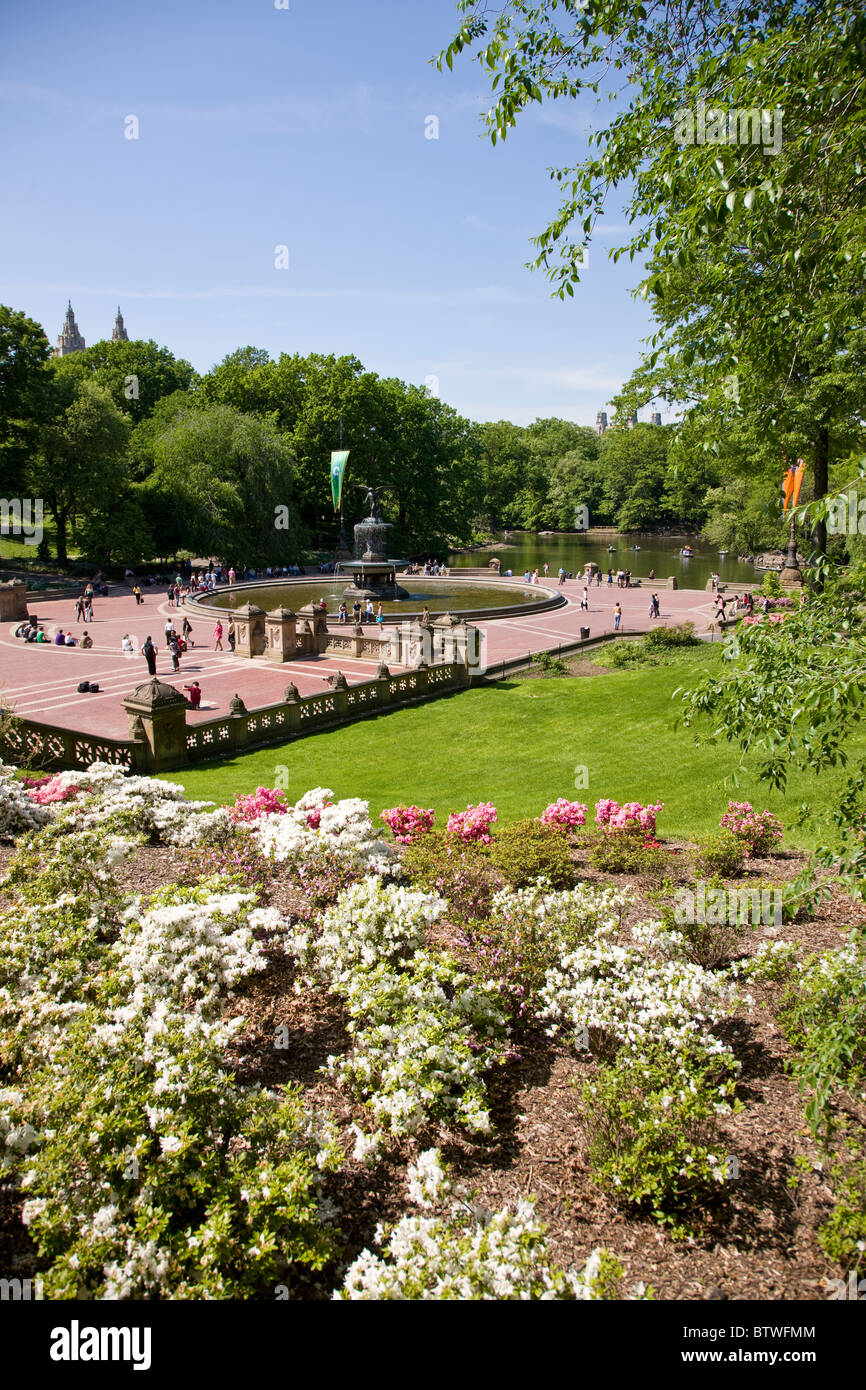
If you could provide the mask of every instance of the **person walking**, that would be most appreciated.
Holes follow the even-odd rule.
[[[140,587],[137,583],[134,586],[132,591],[136,601],[137,606],[144,604]]]
[[[543,574],[546,579],[549,575],[549,565],[546,561],[543,566]]]
[[[376,616],[376,622],[381,628],[384,623],[383,607],[380,601],[377,609]]]
[[[614,614],[615,631],[619,632],[622,618],[622,609],[620,604],[618,601],[615,605]]]
[[[216,622],[213,633],[214,639],[214,650],[223,652],[222,639],[224,630],[221,621]]]
[[[630,589],[631,577],[631,572],[629,568],[624,571],[624,586],[626,589]]]
[[[589,606],[588,599],[588,589],[585,584],[583,591],[583,596],[580,605],[580,609],[588,611]]]
[[[92,589],[89,594],[85,593],[84,604],[85,623],[89,621],[91,623],[93,622]]]
[[[608,586],[612,586],[613,582],[613,572],[612,568],[609,568],[607,574],[607,582]]]
[[[192,638],[192,629],[191,624],[187,616],[185,614],[182,625],[182,636],[189,647],[193,647],[195,644]]]
[[[560,566],[558,573],[559,585],[563,586],[565,582],[565,576],[566,572],[564,567]]]
[[[601,588],[602,582],[602,572],[600,566],[596,571],[595,577],[596,579],[596,586]]]
[[[86,626],[85,611],[85,606],[83,596],[79,596],[76,605],[76,621],[79,622],[84,618]]]
[[[657,593],[653,593],[652,597],[652,601],[654,609],[654,615],[657,619],[661,617],[660,610],[660,601]]]
[[[421,623],[425,625],[429,625],[430,621],[430,613],[428,608],[425,604],[422,614]]]
[[[146,661],[149,673],[151,677],[156,677],[156,659],[157,651],[149,634],[141,649]]]
[[[172,660],[172,667],[174,671],[180,670],[180,646],[178,638],[176,634],[174,634],[169,644],[169,649]]]

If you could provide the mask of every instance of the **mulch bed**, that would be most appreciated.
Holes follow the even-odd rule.
[[[465,1197],[490,1211],[530,1195],[548,1229],[553,1255],[563,1266],[580,1265],[597,1245],[608,1247],[624,1265],[626,1294],[652,1289],[657,1299],[810,1300],[822,1298],[826,1279],[838,1275],[817,1244],[816,1231],[832,1209],[832,1195],[803,1119],[803,1099],[783,1067],[790,1051],[771,1011],[780,986],[750,987],[756,1007],[727,1020],[720,1030],[744,1065],[738,1092],[745,1108],[724,1120],[725,1151],[738,1159],[739,1173],[704,1209],[689,1214],[699,1234],[679,1240],[649,1218],[619,1210],[591,1179],[581,1123],[580,1086],[597,1065],[592,1058],[555,1044],[540,1033],[521,1044],[521,1056],[488,1077],[496,1136],[480,1143],[451,1131],[430,1130],[368,1170],[355,1162],[325,1180],[328,1195],[341,1209],[339,1223],[349,1260],[371,1243],[378,1222],[395,1222],[406,1210],[404,1166],[417,1149],[439,1144]],[[369,1130],[363,1110],[319,1071],[329,1055],[345,1052],[350,1042],[342,1006],[325,994],[293,993],[294,965],[277,955],[268,972],[246,983],[231,1003],[249,1023],[232,1056],[240,1081],[301,1086],[310,1105],[327,1109],[342,1127],[354,1121]],[[801,941],[804,952],[842,946],[849,926],[866,920],[866,905],[853,903],[839,892],[822,904],[812,920],[782,925],[776,939]],[[124,890],[141,894],[191,877],[190,855],[168,847],[143,847],[118,872]],[[36,1271],[35,1252],[20,1219],[18,1195],[0,1184],[0,1266],[23,1277]],[[789,851],[755,863],[736,886],[792,878],[803,865],[804,855]],[[265,900],[297,916],[304,903],[285,866],[273,865]],[[653,888],[621,876],[598,875],[580,866],[585,880],[635,886],[640,896],[634,919],[658,914],[645,894]],[[309,1297],[327,1297],[334,1284],[334,1270],[309,1284]],[[789,1184],[799,1154],[812,1164],[794,1189]],[[747,953],[766,939],[759,926],[746,940]],[[285,1025],[289,1047],[276,1047],[275,1036]],[[0,845],[0,878],[12,852]]]

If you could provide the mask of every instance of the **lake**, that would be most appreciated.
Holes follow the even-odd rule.
[[[555,581],[559,566],[576,573],[593,560],[606,572],[608,568],[629,568],[634,576],[646,579],[651,568],[659,580],[676,575],[680,587],[704,589],[714,571],[723,583],[757,582],[761,577],[751,564],[742,564],[734,553],[723,557],[700,537],[690,538],[639,534],[591,536],[572,533],[547,535],[521,532],[504,533],[490,547],[449,556],[447,563],[452,568],[484,566],[493,555],[502,560],[502,570],[511,569],[517,575],[537,567],[542,575],[545,561],[550,565],[550,577]],[[691,543],[695,553],[690,559],[679,555],[680,547]]]

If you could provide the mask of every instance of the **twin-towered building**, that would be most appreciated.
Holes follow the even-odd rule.
[[[601,436],[610,428],[607,413],[603,411],[598,411],[596,419],[596,423],[594,428],[597,435]],[[632,428],[639,423],[637,410],[628,416],[627,421],[628,428]],[[660,412],[652,412],[650,422],[653,425],[662,426],[662,417]]]
[[[79,330],[70,301],[69,300],[63,327],[57,341],[55,356],[62,357],[75,352],[84,351],[86,347],[85,341]],[[111,336],[111,341],[129,341],[120,309],[118,305],[114,327]]]

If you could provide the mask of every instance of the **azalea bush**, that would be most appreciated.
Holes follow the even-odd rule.
[[[575,1300],[618,1299],[623,1271],[618,1261],[604,1249],[593,1251],[581,1273],[561,1270],[551,1259],[545,1232],[530,1201],[520,1201],[512,1214],[507,1208],[475,1219],[458,1199],[440,1215],[408,1215],[388,1232],[378,1226],[375,1241],[383,1250],[380,1256],[365,1249],[352,1265],[334,1298],[346,1300]],[[423,1152],[416,1164],[409,1168],[409,1198],[425,1209],[444,1204],[452,1190],[438,1150]]]
[[[601,833],[590,845],[588,860],[591,867],[605,873],[614,874],[628,873],[638,877],[662,880],[671,873],[672,855],[656,841],[633,831],[621,833]]]
[[[628,893],[612,889],[595,889],[583,884],[565,891],[554,891],[549,881],[540,880],[528,888],[502,890],[494,896],[487,920],[467,927],[462,941],[468,959],[476,973],[496,984],[516,1023],[536,1024],[542,1005],[541,994],[549,970],[558,965],[567,953],[599,931],[615,932],[620,926],[623,912],[632,900]]]
[[[542,823],[536,819],[515,821],[500,830],[489,849],[489,861],[507,882],[515,887],[523,887],[543,878],[555,887],[563,887],[573,883],[576,875],[570,852],[568,832],[561,822]]]
[[[343,1160],[332,1125],[305,1110],[298,1094],[237,1087],[226,1058],[244,1020],[226,1017],[228,1000],[239,984],[267,964],[260,938],[283,933],[279,913],[256,906],[255,895],[219,878],[162,890],[148,901],[120,899],[112,872],[134,843],[95,830],[77,831],[58,821],[23,844],[6,882],[16,901],[0,918],[0,1061],[15,1083],[2,1094],[4,1164],[26,1195],[23,1214],[42,1261],[45,1292],[50,1298],[222,1298],[258,1296],[275,1278],[293,1278],[296,1269],[321,1269],[334,1254],[334,1241],[319,1216],[321,1172]]]
[[[481,920],[486,917],[494,893],[503,886],[502,875],[493,867],[483,845],[475,841],[465,841],[445,831],[434,830],[407,847],[402,860],[403,871],[413,883],[437,894],[448,902],[449,916],[461,922]]]
[[[491,841],[490,825],[498,819],[496,807],[491,803],[480,803],[476,806],[469,804],[465,812],[451,813],[447,823],[447,831],[465,842],[477,842],[488,845]]]
[[[435,820],[435,812],[431,809],[423,809],[415,805],[409,806],[401,805],[397,807],[383,810],[380,814],[380,818],[385,821],[399,843],[410,844],[421,836],[430,832]]]
[[[613,1064],[602,1066],[594,1078],[583,1085],[584,1120],[589,1142],[589,1156],[594,1178],[617,1200],[648,1209],[660,1221],[667,1222],[702,1192],[722,1184],[728,1176],[725,1147],[718,1128],[719,1117],[741,1107],[734,1097],[738,1065],[726,1051],[711,1052],[687,1040],[673,1051],[665,1039],[643,1046],[637,1058],[627,1046],[622,1049]]]
[[[596,805],[596,824],[604,828],[607,832],[624,831],[642,832],[654,836],[656,827],[656,817],[663,807],[663,803],[642,805],[636,801],[622,805],[611,799],[602,799]]]
[[[783,829],[781,821],[767,809],[757,813],[749,802],[741,802],[729,801],[727,812],[721,817],[720,826],[728,830],[745,844],[749,856],[760,857],[770,853],[776,843],[782,839]]]
[[[542,813],[540,818],[542,825],[557,824],[571,830],[583,826],[586,822],[587,806],[577,802],[570,802],[564,798],[559,798],[556,802],[549,804]]]
[[[729,879],[736,877],[742,872],[748,852],[746,844],[742,838],[733,834],[730,830],[725,829],[718,833],[698,837],[692,856],[694,867],[701,873]]]
[[[398,867],[394,847],[379,837],[369,813],[369,803],[356,797],[334,802],[332,790],[315,787],[285,812],[264,814],[247,827],[262,854],[277,862],[311,862],[315,860],[330,861],[335,855],[365,873],[391,874]]]
[[[285,814],[289,808],[286,796],[283,790],[260,786],[253,793],[247,794],[236,793],[234,804],[228,811],[233,821],[254,822],[264,815]]]

